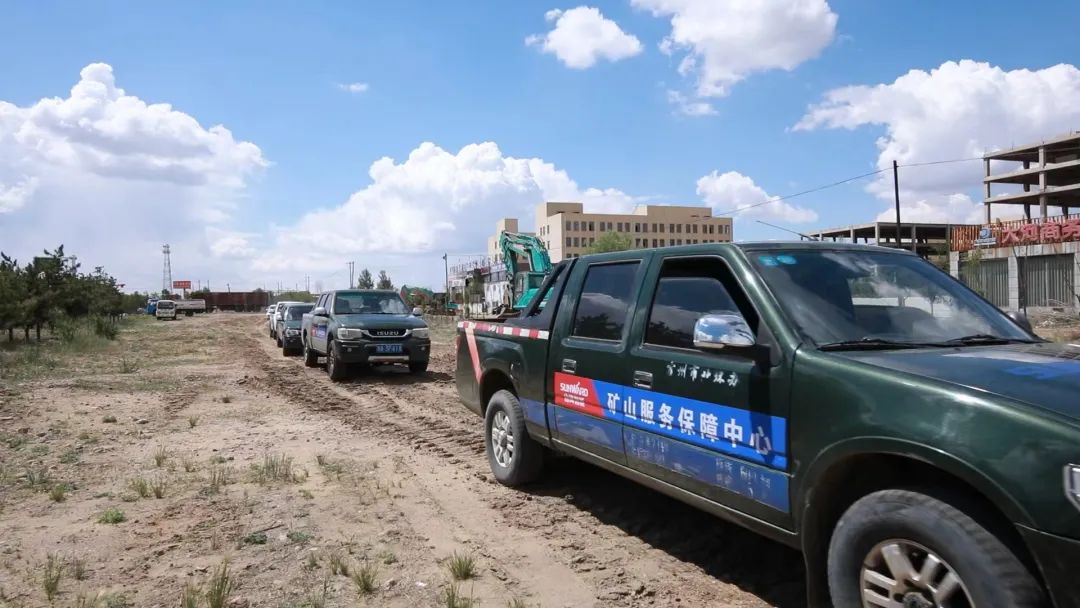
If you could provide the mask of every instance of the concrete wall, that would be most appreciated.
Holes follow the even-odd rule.
[[[986,248],[980,250],[983,259],[999,259],[1004,258],[1008,260],[1008,310],[1018,310],[1020,306],[1019,273],[1016,255],[1023,257],[1030,257],[1046,255],[1074,254],[1078,257],[1074,259],[1073,270],[1073,290],[1080,289],[1080,254],[1080,242],[1048,243],[1047,244],[1025,245],[1014,248],[1010,247],[996,248]],[[960,278],[959,270],[960,252],[949,252],[950,272],[954,277]],[[1072,305],[1073,310],[1080,312],[1080,308],[1074,298]],[[1041,312],[1041,308],[1029,306],[1028,311]]]

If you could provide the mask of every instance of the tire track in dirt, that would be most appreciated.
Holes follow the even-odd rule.
[[[299,359],[285,359],[256,338],[250,323],[230,325],[234,345],[242,346],[237,354],[261,373],[253,381],[311,410],[325,412],[388,443],[402,445],[469,472],[467,490],[479,496],[483,505],[513,529],[537,535],[556,559],[592,585],[599,606],[679,605],[726,606],[803,606],[801,559],[792,551],[615,476],[568,459],[556,459],[553,474],[524,491],[509,491],[498,486],[489,475],[480,421],[458,402],[456,392],[448,382],[417,382],[414,378],[374,372],[346,384],[330,383],[321,368],[305,368]],[[431,373],[451,377],[447,370],[435,369]],[[428,476],[437,486],[447,483]]]

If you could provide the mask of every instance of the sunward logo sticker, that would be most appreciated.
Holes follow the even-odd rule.
[[[561,406],[579,410],[598,417],[605,417],[605,411],[597,399],[595,386],[592,380],[559,372],[556,372],[554,380],[555,386],[555,403]]]

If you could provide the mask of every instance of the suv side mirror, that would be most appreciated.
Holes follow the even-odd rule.
[[[1030,333],[1034,333],[1032,326],[1025,312],[1019,310],[1015,311],[1010,311],[1006,313],[1008,317],[1014,321],[1018,325]]]
[[[753,332],[741,315],[729,313],[704,315],[697,320],[694,327],[693,344],[695,348],[702,350],[718,350],[730,347],[747,347],[754,346],[756,342]]]
[[[312,315],[315,317],[328,317],[329,315],[327,310],[323,307],[317,307],[313,309]]]
[[[422,317],[423,316],[423,312],[422,308],[418,307],[414,307],[412,310],[412,316],[418,317]]]

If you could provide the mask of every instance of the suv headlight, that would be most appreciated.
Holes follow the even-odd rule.
[[[429,328],[417,328],[413,329],[411,333],[414,338],[421,339],[429,339]]]
[[[295,328],[290,328],[285,331],[287,336],[299,336],[300,334],[300,330]]]
[[[1064,487],[1067,498],[1080,510],[1080,465],[1074,465],[1070,464],[1065,467],[1064,472]]]
[[[345,340],[356,339],[361,337],[361,329],[355,329],[339,328],[337,332],[337,338]]]

